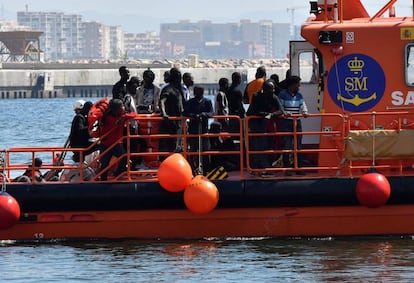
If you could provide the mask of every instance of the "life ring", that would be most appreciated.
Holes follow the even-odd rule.
[[[413,119],[405,118],[401,118],[401,123],[396,119],[392,121],[391,122],[388,126],[387,129],[397,130],[402,129],[414,129],[414,121]]]
[[[341,124],[337,126],[334,131],[336,132],[340,132],[333,135],[332,140],[335,144],[337,149],[341,151],[344,150],[344,142],[343,137],[347,136],[348,134],[348,127],[345,123],[345,128],[342,127],[344,127],[344,123],[339,123]],[[354,130],[368,130],[369,126],[364,122],[360,120],[351,118],[349,122],[349,131]],[[341,133],[344,131],[343,136]]]

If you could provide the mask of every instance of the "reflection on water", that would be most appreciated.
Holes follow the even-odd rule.
[[[349,239],[345,240],[319,239],[302,239],[224,240],[216,239],[195,241],[120,241],[110,242],[102,241],[38,244],[25,245],[7,244],[0,246],[0,257],[2,261],[0,267],[1,277],[4,282],[183,282],[337,282],[414,282],[414,242],[410,239]]]

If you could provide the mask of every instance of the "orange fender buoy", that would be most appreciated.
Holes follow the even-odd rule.
[[[390,194],[390,185],[387,179],[384,175],[377,173],[370,173],[362,175],[358,181],[356,185],[356,192],[357,198],[360,204],[370,208],[374,208],[379,207],[385,205],[389,198]]]
[[[0,192],[0,230],[9,228],[16,224],[20,217],[20,207],[18,203],[14,197],[5,192]]]
[[[160,165],[158,171],[158,180],[161,186],[166,190],[170,192],[179,192],[185,189],[190,183],[192,179],[192,171],[191,167],[187,161],[182,155],[178,153],[174,153],[165,159]]]
[[[214,183],[207,178],[201,175],[197,175],[197,176],[193,178],[191,182],[186,188],[184,192],[184,201],[188,209],[192,212],[198,214],[203,214],[208,213],[214,209],[217,205],[219,198],[219,193],[217,188]]]

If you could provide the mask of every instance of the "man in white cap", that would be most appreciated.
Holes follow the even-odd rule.
[[[88,148],[92,143],[90,140],[91,137],[88,130],[88,123],[87,116],[92,104],[91,102],[87,102],[83,100],[77,100],[73,105],[73,109],[76,114],[72,121],[71,130],[69,138],[71,148]],[[82,161],[81,158],[80,151],[75,151],[72,159],[76,162],[82,162],[85,156],[91,152],[95,151],[95,149],[91,149],[86,152],[82,155]]]

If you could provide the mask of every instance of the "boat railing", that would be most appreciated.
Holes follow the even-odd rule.
[[[303,128],[302,132],[297,131],[297,127],[298,121],[304,119],[304,115],[292,115],[288,118],[293,121],[293,131],[284,131],[280,128],[281,120],[279,119],[275,120],[277,129],[273,132],[262,133],[262,132],[256,133],[249,128],[250,121],[264,118],[257,116],[249,116],[245,118],[245,129],[246,159],[246,168],[248,172],[258,173],[263,171],[267,171],[275,173],[286,172],[290,171],[293,172],[301,171],[305,172],[312,172],[317,171],[321,174],[329,174],[329,171],[333,172],[338,170],[339,166],[333,165],[326,166],[318,165],[316,156],[326,153],[334,153],[338,152],[338,148],[332,145],[323,147],[319,142],[321,137],[327,134],[326,130],[310,131]],[[341,123],[346,119],[345,115],[336,113],[321,113],[317,114],[308,114],[306,120],[319,120],[323,117],[336,121],[335,124]],[[267,142],[268,146],[267,149],[259,150],[252,146],[252,140],[256,137],[266,137],[271,140],[278,141],[279,145],[269,145],[269,140]],[[260,168],[256,168],[252,167],[251,160],[254,155],[259,155],[263,158],[274,157],[270,167]],[[339,140],[344,140],[344,129],[333,129],[328,133]],[[285,137],[292,137],[293,146],[289,148],[283,145]],[[302,142],[302,147],[298,147],[299,139],[307,138],[314,141],[304,144]],[[285,166],[283,160],[284,155],[289,161],[289,166]],[[306,164],[300,164],[302,159],[305,159]],[[321,172],[326,170],[326,173]]]
[[[303,132],[298,132],[294,126],[292,132],[284,132],[277,127],[280,120],[276,119],[276,130],[264,132],[255,132],[248,128],[253,119],[264,119],[261,117],[251,116],[241,119],[237,116],[215,116],[211,119],[226,119],[238,122],[239,132],[226,132],[194,134],[188,134],[188,117],[169,119],[182,121],[182,133],[170,134],[160,134],[158,128],[163,119],[159,116],[149,115],[134,119],[141,124],[147,124],[152,126],[137,134],[131,133],[130,127],[126,127],[126,134],[117,142],[124,143],[128,149],[135,139],[146,139],[148,147],[146,151],[139,150],[136,152],[129,150],[122,156],[112,159],[109,166],[101,170],[99,162],[102,155],[110,151],[111,147],[102,152],[86,156],[87,163],[75,163],[70,160],[71,152],[79,152],[82,160],[85,149],[64,147],[42,147],[14,148],[0,151],[3,161],[0,167],[10,182],[28,169],[33,175],[36,169],[34,161],[37,156],[44,160],[40,170],[54,173],[49,176],[60,176],[60,181],[81,182],[97,182],[105,170],[110,173],[109,181],[125,182],[138,181],[156,181],[158,167],[162,160],[174,152],[168,151],[160,151],[158,144],[161,139],[181,139],[183,145],[181,154],[188,159],[199,157],[208,158],[219,156],[234,157],[238,168],[234,168],[231,177],[242,179],[254,177],[248,173],[271,172],[276,173],[275,178],[286,177],[282,172],[304,171],[308,177],[351,176],[359,175],[373,168],[395,175],[413,174],[414,154],[412,145],[403,147],[414,138],[414,112],[406,111],[404,112],[381,112],[342,114],[334,113],[325,113],[311,114],[306,118],[306,124],[302,124]],[[231,139],[236,147],[229,150],[220,150],[214,149],[190,151],[187,143],[190,138],[208,139],[212,138]],[[143,158],[148,168],[136,170],[129,161],[125,172],[115,178],[110,175],[115,165],[123,158],[130,160],[137,157]],[[394,155],[390,152],[386,155],[381,151],[384,140],[396,141],[398,148],[398,153]],[[264,168],[256,168],[252,162],[254,156],[270,160]],[[293,148],[281,147],[281,141],[288,136],[293,137]],[[268,146],[255,148],[252,143],[256,137],[265,139]],[[70,171],[76,172],[73,179],[62,180],[62,173]],[[317,123],[321,125],[320,130],[307,130],[306,125]],[[291,119],[295,125],[299,120],[305,121],[303,115],[292,115]],[[302,148],[298,148],[298,137],[308,141],[303,144]],[[290,160],[289,166],[283,165],[283,155]],[[21,162],[21,160],[33,160],[30,164]],[[58,156],[65,157],[59,162],[55,162]],[[336,127],[325,127],[326,123]],[[357,150],[351,147],[355,144]],[[306,164],[300,164],[303,159]],[[204,173],[208,173],[206,167]],[[331,158],[336,160],[325,160]],[[98,141],[91,148],[100,142]]]
[[[343,162],[347,163],[348,174],[352,175],[358,172],[366,170],[373,170],[380,171],[398,175],[409,174],[413,174],[414,158],[414,149],[411,142],[414,138],[414,112],[410,111],[388,112],[374,112],[355,113],[349,114],[346,124],[346,137],[347,147],[344,152],[344,157]],[[355,127],[355,120],[364,125],[363,126]]]

